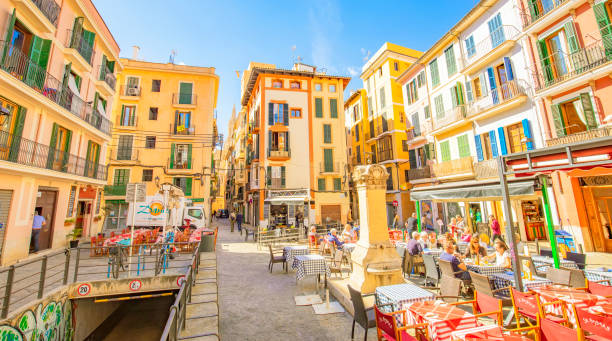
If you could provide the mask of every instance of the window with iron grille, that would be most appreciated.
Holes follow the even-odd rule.
[[[119,138],[118,143],[117,160],[130,160],[132,155],[133,135],[120,135]]]
[[[128,169],[115,169],[114,176],[113,185],[117,186],[118,185],[124,185],[128,183],[129,182],[129,178],[130,170]]]
[[[151,169],[143,169],[142,177],[142,181],[144,182],[148,182],[152,181],[153,175],[153,170]]]
[[[156,136],[147,136],[146,139],[145,148],[150,149],[154,149],[156,145]]]

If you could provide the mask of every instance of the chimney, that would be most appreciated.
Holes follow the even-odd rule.
[[[140,47],[135,45],[133,46],[132,47],[133,50],[132,55],[132,59],[137,60],[138,58]]]

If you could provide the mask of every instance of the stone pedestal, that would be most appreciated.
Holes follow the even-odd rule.
[[[360,237],[356,247],[351,254],[353,269],[349,282],[351,286],[363,293],[372,293],[377,286],[405,283],[401,270],[401,258],[390,241],[387,224],[386,201],[386,180],[389,175],[384,167],[380,165],[368,165],[366,166],[357,166],[353,173],[353,180],[356,186],[359,200],[360,232]]]

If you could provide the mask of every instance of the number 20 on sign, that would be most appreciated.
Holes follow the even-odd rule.
[[[86,283],[78,286],[77,291],[78,295],[83,296],[88,296],[91,291],[91,285],[90,285]]]
[[[139,280],[134,280],[129,283],[129,289],[132,291],[136,291],[140,290],[142,286],[142,282]]]

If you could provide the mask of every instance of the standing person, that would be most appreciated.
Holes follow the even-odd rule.
[[[236,215],[234,211],[232,211],[229,218],[230,220],[230,228],[231,228],[230,232],[234,232],[234,224],[236,219]]]
[[[236,215],[236,220],[239,233],[241,233],[242,227],[243,216],[241,212],[238,212],[237,217]]]
[[[46,221],[44,217],[40,215],[39,214],[38,210],[34,210],[34,214],[32,226],[32,237],[34,245],[34,252],[38,252],[39,250],[39,236],[41,228],[46,225]]]
[[[409,235],[413,234],[411,233],[418,230],[418,221],[417,216],[415,212],[413,212],[406,222],[407,231],[406,231]]]
[[[216,219],[216,210],[213,210],[212,215],[212,217]]]
[[[492,213],[489,217],[490,227],[492,232],[492,236],[491,241],[495,241],[496,238],[502,240],[503,242],[503,239],[501,235],[501,228],[499,223],[495,216]]]
[[[394,217],[392,225],[393,229],[397,229],[399,225],[399,216],[396,210]]]

